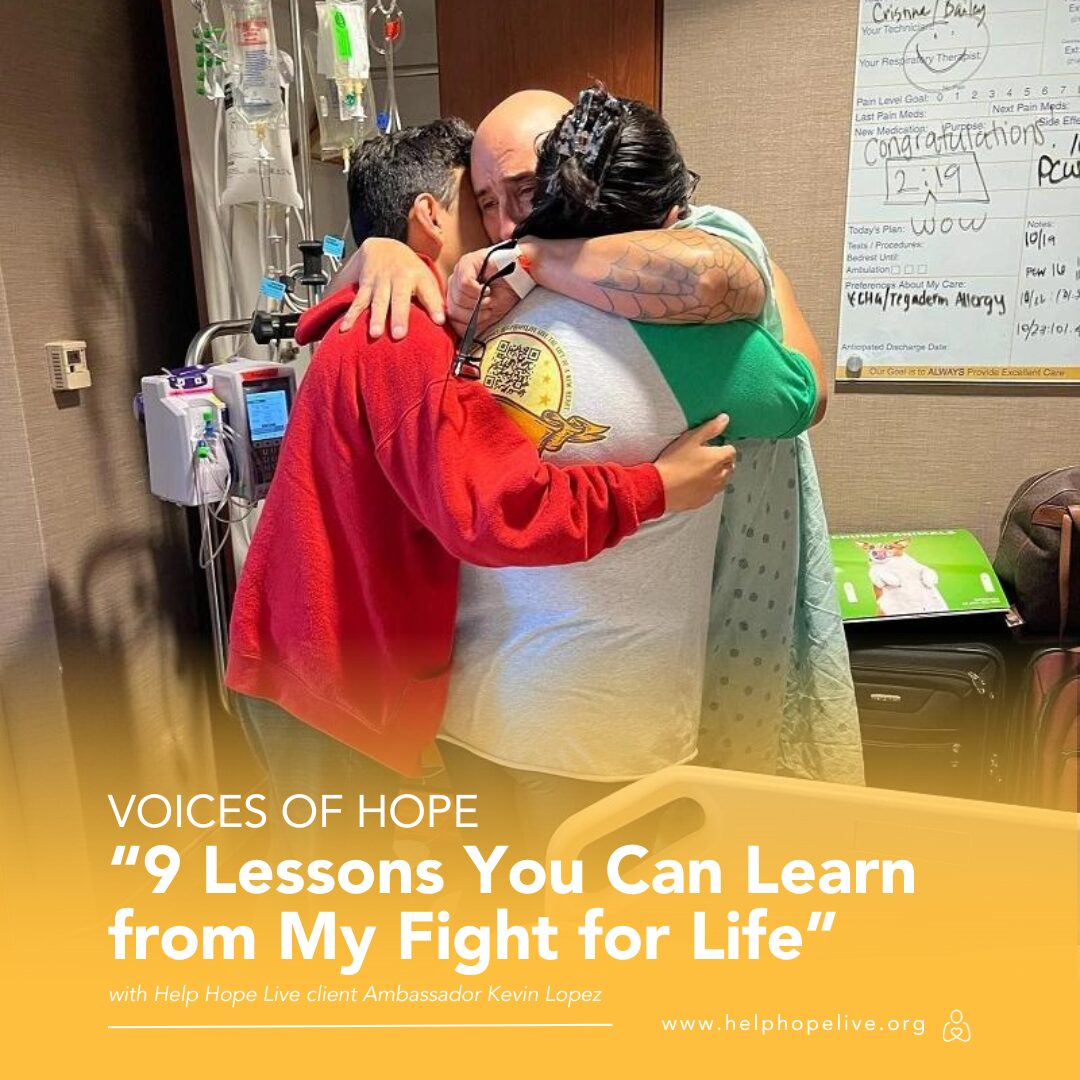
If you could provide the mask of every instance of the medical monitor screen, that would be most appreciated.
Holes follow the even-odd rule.
[[[281,439],[284,435],[288,414],[288,403],[286,390],[269,390],[245,393],[246,400],[250,437],[253,442],[274,439]]]

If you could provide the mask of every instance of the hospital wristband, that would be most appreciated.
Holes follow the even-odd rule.
[[[489,264],[494,270],[499,270],[511,263],[515,264],[513,270],[505,277],[501,279],[507,282],[518,296],[523,299],[536,287],[536,282],[523,266],[524,258],[520,248],[516,245],[511,248],[502,248],[493,251],[490,257]]]

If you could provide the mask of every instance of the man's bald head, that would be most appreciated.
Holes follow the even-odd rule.
[[[471,175],[486,230],[493,241],[507,238],[531,210],[535,186],[537,147],[541,137],[553,129],[564,114],[574,107],[569,100],[551,91],[527,90],[511,95],[492,110],[477,127],[471,158]]]
[[[534,143],[537,137],[551,130],[555,124],[574,105],[566,97],[547,90],[525,90],[513,94],[494,107],[477,128],[476,135],[478,140],[502,141],[508,138],[524,139]]]

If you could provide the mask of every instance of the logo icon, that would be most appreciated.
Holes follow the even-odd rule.
[[[942,1041],[947,1042],[957,1042],[968,1043],[971,1039],[971,1031],[970,1026],[965,1020],[962,1011],[958,1009],[951,1012],[942,1032]]]
[[[569,365],[563,350],[554,337],[541,328],[515,324],[504,329],[486,344],[480,366],[480,377],[483,383],[500,402],[515,422],[536,445],[539,452],[555,453],[568,443],[591,443],[604,440],[609,428],[572,413],[573,383]]]

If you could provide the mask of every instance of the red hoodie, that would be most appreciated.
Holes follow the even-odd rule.
[[[663,484],[653,464],[554,467],[541,460],[533,444],[480,384],[449,376],[455,347],[451,335],[414,306],[406,339],[369,341],[366,315],[345,335],[333,327],[356,295],[354,286],[327,299],[302,317],[296,338],[302,345],[323,338],[296,397],[275,476],[238,585],[231,622],[227,684],[237,692],[274,701],[295,717],[403,774],[419,775],[422,755],[439,730],[447,690],[458,595],[459,560],[489,566],[563,564],[589,559],[664,512]]]

